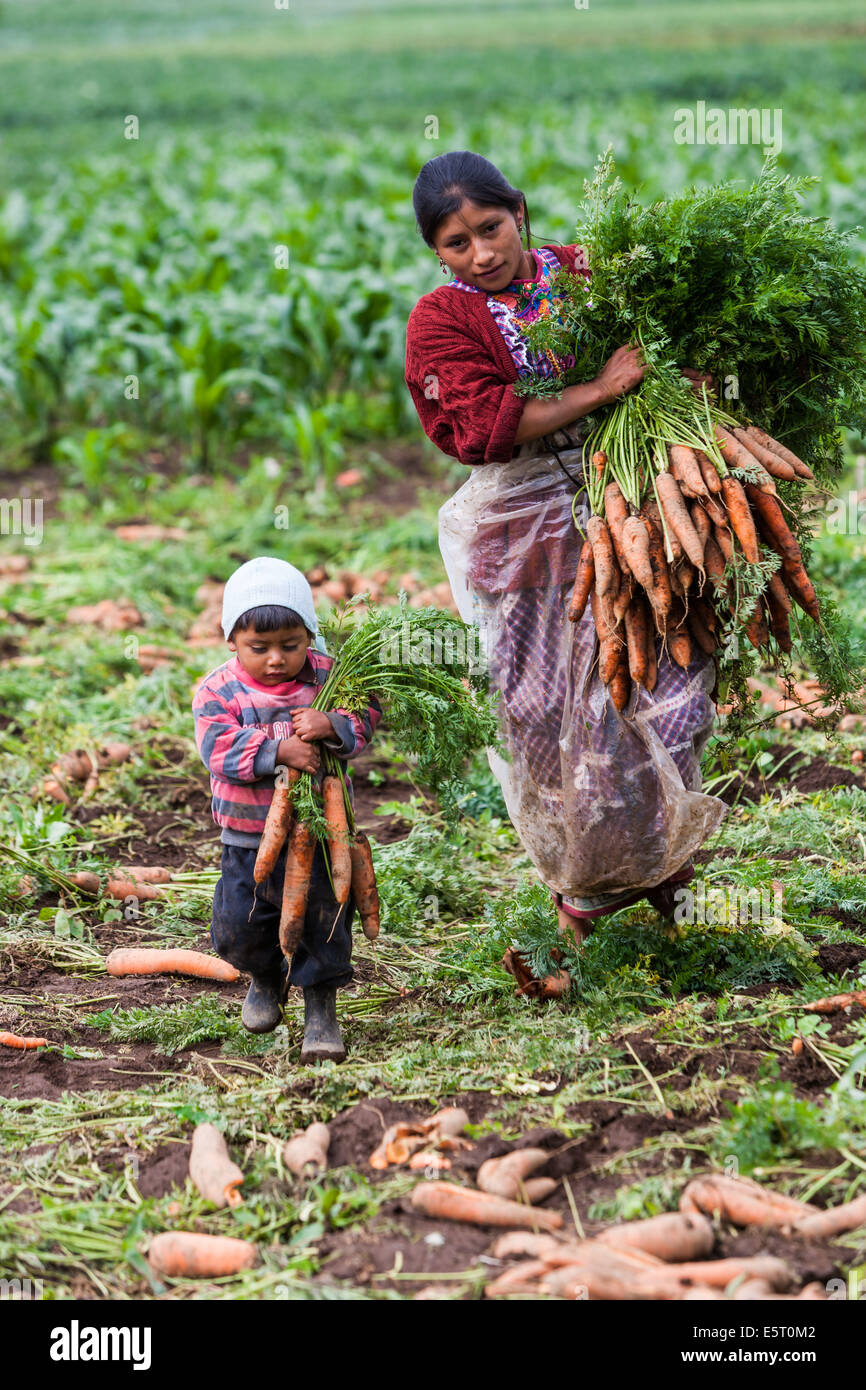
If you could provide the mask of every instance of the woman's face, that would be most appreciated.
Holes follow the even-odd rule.
[[[502,289],[514,278],[530,278],[535,268],[531,253],[523,250],[520,239],[523,212],[516,216],[505,207],[483,207],[466,199],[460,208],[443,220],[436,233],[435,250],[451,271],[462,280],[487,291]]]

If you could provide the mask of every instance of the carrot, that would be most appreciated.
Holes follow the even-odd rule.
[[[720,527],[726,527],[728,524],[728,517],[726,511],[716,497],[708,497],[703,500],[701,505],[706,512],[713,524]]]
[[[866,1225],[866,1196],[861,1196],[852,1201],[830,1209],[814,1213],[797,1220],[792,1229],[798,1234],[815,1239],[829,1240],[838,1235]]]
[[[227,1206],[235,1207],[241,1204],[243,1199],[238,1189],[244,1180],[244,1174],[230,1158],[224,1136],[212,1123],[199,1123],[194,1130],[189,1162],[190,1178],[202,1196],[219,1208]]]
[[[642,506],[640,514],[649,534],[649,554],[653,577],[653,588],[647,591],[651,602],[657,627],[663,631],[672,598],[663,537],[657,511],[654,505],[646,503]]]
[[[742,443],[716,422],[714,427],[716,439],[725,460],[730,466],[744,470],[756,481],[756,485],[768,491],[775,492],[775,484],[770,476],[757,459]],[[722,492],[724,496],[724,486],[726,479],[722,478]]]
[[[30,1050],[50,1046],[48,1039],[17,1035],[8,1031],[0,1032],[0,1045],[23,1050]]]
[[[514,1257],[530,1257],[538,1259],[557,1252],[560,1248],[561,1242],[554,1236],[547,1234],[538,1234],[530,1231],[518,1230],[505,1233],[496,1240],[491,1248],[491,1256],[496,1259],[504,1259]]]
[[[696,1281],[714,1287],[724,1288],[735,1279],[746,1275],[764,1280],[776,1291],[785,1291],[791,1287],[795,1279],[794,1271],[783,1260],[771,1255],[740,1256],[708,1261],[674,1263],[665,1267],[665,1274],[686,1285]]]
[[[338,775],[327,774],[323,780],[323,796],[325,820],[328,826],[328,844],[335,897],[341,906],[347,902],[351,888],[352,868],[348,836],[348,825],[342,778]]]
[[[474,1224],[552,1231],[561,1228],[563,1219],[560,1213],[532,1207],[490,1194],[460,1187],[455,1184],[433,1180],[419,1184],[412,1192],[411,1204],[414,1211],[433,1218],[459,1221]]]
[[[723,577],[726,565],[725,557],[716,539],[718,532],[714,526],[714,533],[707,541],[705,547],[705,563],[706,573],[715,588],[721,588],[723,583]]]
[[[666,518],[663,524],[659,507],[654,497],[650,496],[644,503],[641,511],[647,518],[651,518],[655,525],[663,536],[664,551],[666,562],[676,564],[686,555],[677,533]]]
[[[769,585],[763,595],[769,620],[770,629],[779,647],[783,652],[790,653],[793,647],[789,622],[789,611],[780,603],[774,590]]]
[[[544,1258],[523,1259],[517,1264],[506,1270],[484,1286],[483,1297],[490,1298],[512,1295],[533,1295],[537,1297],[539,1292],[538,1279],[550,1272],[550,1267]]]
[[[625,627],[628,657],[628,671],[632,680],[639,685],[645,685],[647,670],[647,635],[648,617],[644,600],[642,595],[636,594],[625,614]]]
[[[730,530],[727,526],[719,527],[713,527],[713,537],[726,563],[733,559],[733,542]]]
[[[130,879],[141,882],[155,884],[169,883],[171,879],[171,873],[169,869],[159,866],[151,866],[134,865],[130,866],[124,866],[123,871]]]
[[[363,831],[357,830],[354,842],[350,846],[351,872],[351,891],[359,914],[364,935],[368,940],[375,940],[378,936],[380,924],[380,908],[378,890],[372,858],[372,851],[368,837]]]
[[[148,1262],[155,1273],[171,1278],[217,1278],[235,1274],[254,1265],[257,1257],[256,1247],[249,1242],[237,1238],[177,1231],[159,1233],[152,1239],[148,1252]]]
[[[783,582],[790,594],[807,615],[813,619],[816,623],[820,623],[820,613],[814,588],[803,565],[796,566],[784,559],[781,573]]]
[[[545,1150],[538,1148],[526,1148],[513,1151],[501,1157],[489,1159],[482,1163],[476,1175],[477,1185],[482,1191],[517,1201],[521,1195],[521,1188],[528,1177],[549,1160],[550,1154]]]
[[[769,630],[760,599],[759,599],[745,627],[746,635],[753,646],[757,649],[763,648],[769,644]]]
[[[297,1176],[303,1176],[308,1168],[323,1172],[327,1167],[327,1159],[330,1140],[330,1133],[327,1125],[320,1122],[313,1122],[306,1130],[297,1132],[283,1147],[283,1161],[288,1169]]]
[[[629,672],[627,650],[620,648],[618,664],[609,685],[612,703],[620,713],[626,708],[631,694],[631,682]]]
[[[772,593],[775,601],[779,608],[787,614],[792,613],[792,604],[791,599],[777,570],[770,578],[768,585],[768,593]]]
[[[734,428],[732,433],[759,461],[771,476],[785,480],[793,480],[798,476],[793,466],[765,446],[753,436],[742,429]]]
[[[743,487],[736,478],[729,476],[722,480],[722,493],[726,506],[731,527],[738,540],[749,563],[756,563],[761,559],[755,525]]]
[[[71,804],[71,800],[61,782],[56,778],[45,778],[42,784],[41,794],[69,805]],[[31,794],[38,797],[40,790],[37,786]]]
[[[703,547],[712,532],[712,524],[708,513],[699,502],[695,500],[690,507],[691,520]]]
[[[592,456],[592,463],[596,470],[596,473],[599,478],[603,475],[607,461],[607,454],[603,451],[597,451]]]
[[[452,1106],[444,1108],[420,1123],[420,1128],[428,1135],[434,1135],[438,1137],[459,1137],[470,1124],[469,1116],[466,1110],[461,1107]]]
[[[704,451],[695,450],[695,454],[707,489],[710,493],[717,494],[721,492],[721,481],[717,467]]]
[[[256,886],[263,883],[274,871],[283,845],[287,837],[294,818],[294,807],[291,797],[291,790],[300,776],[300,770],[295,768],[285,768],[285,777],[281,776],[276,783],[257,852],[253,875]]]
[[[784,560],[788,560],[795,566],[802,564],[802,554],[799,544],[788,526],[778,500],[763,493],[747,484],[746,492],[750,503],[756,514],[762,535],[768,543]]]
[[[740,1226],[783,1226],[813,1213],[816,1208],[768,1189],[749,1179],[728,1177],[717,1173],[705,1177],[692,1179],[680,1197],[679,1208],[681,1212],[692,1213],[700,1212],[710,1216],[718,1212],[722,1218]]]
[[[280,944],[284,954],[288,959],[292,956],[300,943],[303,934],[316,840],[308,823],[297,820],[291,830],[286,860],[279,933]]]
[[[596,590],[601,598],[609,593],[613,597],[619,590],[619,570],[615,559],[611,537],[606,523],[600,516],[590,516],[587,526],[587,536],[591,543],[593,551]]]
[[[810,480],[814,480],[814,473],[800,458],[789,449],[764,431],[755,426],[749,426],[747,432],[766,448],[777,454],[777,456],[791,465],[798,476]]]
[[[89,871],[80,871],[69,875],[69,876],[74,885],[83,891],[97,895],[100,891],[100,881],[99,877],[96,873]]]
[[[668,1213],[642,1220],[620,1223],[603,1231],[593,1239],[617,1249],[637,1249],[656,1256],[667,1262],[677,1262],[696,1259],[708,1255],[713,1249],[715,1237],[712,1223],[702,1214]]]
[[[106,960],[106,972],[113,976],[166,974],[181,974],[229,983],[239,979],[239,971],[227,961],[196,951],[177,948],[165,949],[131,948],[118,948],[111,952]]]
[[[668,454],[670,461],[670,472],[678,484],[681,492],[685,497],[696,498],[705,495],[708,490],[702,471],[694,451],[688,446],[675,444],[668,446]]]
[[[602,612],[602,601],[595,589],[590,596],[593,615],[600,645],[599,660],[599,671],[602,682],[606,685],[610,684],[616,672],[619,662],[620,643],[615,628],[608,625]]]
[[[695,571],[688,559],[684,558],[673,567],[671,574],[672,587],[677,587],[681,597],[686,597],[693,583]]]
[[[595,578],[593,551],[591,542],[587,539],[583,544],[568,612],[568,617],[571,622],[578,622],[583,616]]]
[[[816,1000],[804,1006],[804,1011],[825,1014],[835,1013],[850,1007],[856,1003],[866,1008],[866,990],[855,990],[848,992],[826,997]]]
[[[156,887],[144,882],[132,879],[109,878],[106,887],[106,895],[123,900],[129,897],[134,897],[146,901],[159,900],[161,896]]]
[[[622,545],[622,527],[628,516],[628,506],[618,484],[613,480],[604,489],[604,509],[606,521],[611,537],[618,565],[623,576],[629,575],[629,569]]]
[[[387,1127],[377,1147],[370,1156],[368,1162],[371,1167],[378,1170],[383,1170],[394,1164],[405,1163],[413,1150],[412,1139],[417,1140],[413,1148],[418,1148],[427,1142],[427,1136],[420,1132],[420,1127],[409,1122],[399,1122]]]
[[[649,692],[653,691],[657,682],[658,670],[658,662],[656,646],[656,635],[654,623],[647,621],[646,626],[646,671],[644,681],[644,688]]]
[[[622,544],[628,566],[634,576],[649,594],[654,588],[654,577],[650,557],[650,533],[644,520],[637,516],[632,516],[627,518],[622,527]]]
[[[717,645],[715,639],[704,623],[701,612],[693,605],[687,619],[690,634],[695,640],[702,651],[708,655],[713,655]]]
[[[631,574],[626,572],[622,576],[620,590],[612,602],[613,616],[617,625],[622,623],[634,596],[636,582]]]

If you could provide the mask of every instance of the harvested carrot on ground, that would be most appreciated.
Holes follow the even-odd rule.
[[[583,545],[569,607],[568,614],[570,622],[578,622],[583,616],[595,578],[593,551],[591,542],[587,539]]]
[[[537,1148],[526,1148],[513,1151],[501,1157],[488,1159],[479,1168],[476,1178],[477,1185],[483,1191],[514,1200],[519,1200],[521,1193],[521,1187],[525,1185],[526,1179],[549,1160],[550,1154],[545,1150]],[[557,1185],[553,1181],[550,1191]]]
[[[235,982],[239,977],[239,972],[225,960],[196,951],[178,948],[162,949],[136,948],[118,948],[110,953],[106,960],[106,973],[115,976],[163,974],[180,974],[227,983]]]
[[[622,1222],[599,1233],[594,1239],[617,1249],[638,1249],[671,1263],[694,1260],[710,1254],[714,1245],[714,1233],[712,1223],[705,1215],[675,1212],[636,1221]]]
[[[253,874],[254,882],[258,885],[264,882],[274,872],[281,850],[291,828],[294,812],[291,796],[291,790],[301,776],[298,768],[282,767],[283,775],[276,783],[258,849]]]
[[[132,879],[109,878],[106,887],[106,895],[122,900],[132,896],[145,901],[153,901],[160,900],[161,895],[155,885],[140,880]]]
[[[342,778],[336,775],[325,775],[323,782],[324,815],[328,826],[328,844],[335,897],[341,906],[348,900],[352,878],[352,867],[348,834],[348,825]]]
[[[288,1169],[297,1176],[303,1176],[308,1170],[323,1171],[327,1168],[327,1160],[330,1141],[330,1132],[327,1125],[320,1122],[314,1122],[303,1131],[296,1133],[285,1145],[283,1151],[283,1161]]]
[[[122,871],[131,879],[140,882],[154,884],[162,884],[171,882],[171,872],[167,867],[157,866],[132,865],[123,867]]]
[[[433,1218],[459,1221],[474,1224],[545,1230],[550,1231],[560,1229],[564,1220],[558,1212],[535,1208],[486,1193],[463,1188],[454,1184],[434,1180],[420,1184],[413,1190],[411,1204],[414,1211]]]
[[[99,877],[96,873],[89,871],[78,871],[68,876],[75,886],[83,891],[94,894],[99,894],[101,886]]]
[[[837,1012],[850,1007],[854,1004],[858,1004],[866,1009],[866,990],[854,990],[851,991],[815,1000],[803,1006],[804,1011],[825,1014]]]
[[[720,1173],[692,1180],[685,1189],[680,1199],[679,1206],[681,1212],[700,1212],[710,1216],[717,1212],[735,1225],[781,1227],[814,1212],[816,1208],[768,1189],[749,1179],[728,1177]]]
[[[202,1123],[197,1125],[193,1135],[189,1164],[190,1177],[202,1196],[219,1208],[227,1206],[236,1207],[242,1203],[242,1196],[238,1189],[244,1180],[244,1173],[230,1158],[225,1139],[221,1132],[212,1123]]]
[[[233,1275],[253,1266],[257,1258],[257,1249],[252,1243],[237,1238],[178,1231],[160,1233],[151,1240],[147,1255],[148,1261],[154,1272],[168,1278],[217,1278]]]
[[[837,1207],[811,1213],[795,1220],[792,1229],[799,1235],[814,1239],[831,1239],[838,1235],[866,1226],[866,1196],[862,1196]]]
[[[4,1030],[0,1035],[0,1045],[21,1050],[31,1050],[49,1046],[49,1040],[42,1038],[23,1036]]]

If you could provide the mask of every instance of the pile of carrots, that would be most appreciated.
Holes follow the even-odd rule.
[[[281,948],[289,962],[302,938],[317,838],[311,825],[296,815],[291,793],[302,775],[298,769],[284,768],[275,789],[258,850],[254,871],[254,882],[259,886],[273,873],[283,845],[288,842],[279,931]],[[351,808],[341,770],[337,768],[323,777],[322,800],[326,825],[330,877],[338,905],[341,910],[352,893],[366,939],[375,940],[379,931],[379,900],[370,844],[364,832],[350,825]]]
[[[616,470],[604,449],[592,453],[593,474],[588,489],[593,506],[567,616],[579,622],[590,603],[600,647],[599,672],[617,710],[625,710],[634,685],[651,692],[657,681],[657,633],[676,665],[686,669],[696,649],[713,656],[726,645],[734,625],[742,628],[754,648],[769,648],[771,635],[782,653],[791,652],[790,618],[794,602],[817,623],[821,620],[815,591],[804,566],[800,547],[786,520],[775,481],[812,480],[814,475],[806,464],[765,432],[753,426],[743,428],[716,410],[711,430],[680,444],[658,437],[651,441],[655,468],[624,467],[622,440],[618,444]],[[771,577],[760,585],[740,585],[743,566],[757,566],[772,553],[780,558]]]

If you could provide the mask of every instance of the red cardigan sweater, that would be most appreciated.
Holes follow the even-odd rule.
[[[420,298],[410,314],[407,327],[405,378],[426,434],[445,453],[468,465],[509,461],[516,453],[515,436],[527,397],[516,397],[512,384],[519,379],[514,360],[488,308],[484,292],[474,294],[443,284]],[[576,245],[552,246],[548,248],[571,270],[588,270],[584,251]]]

